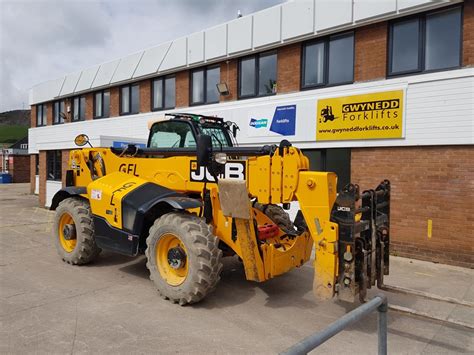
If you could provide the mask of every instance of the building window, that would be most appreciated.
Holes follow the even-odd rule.
[[[94,119],[103,118],[109,117],[110,103],[110,93],[107,89],[102,91],[96,92],[94,95]]]
[[[268,52],[241,59],[239,63],[239,98],[247,98],[252,97],[272,95],[276,93],[277,77],[277,56],[276,52]]]
[[[306,43],[303,47],[302,80],[302,88],[313,88],[330,85],[339,85],[353,82],[354,70],[354,35],[352,32],[331,36]]]
[[[175,81],[175,76],[168,76],[170,77],[159,78],[152,81],[152,111],[160,110],[165,109],[171,109],[175,107],[175,98],[176,94]]]
[[[73,111],[72,121],[84,121],[85,119],[85,110],[86,100],[85,96],[77,96],[73,98],[72,103],[72,113]]]
[[[217,85],[220,81],[220,66],[211,66],[213,67],[202,68],[195,70],[191,72],[191,86],[190,84],[191,92],[191,105],[219,103],[219,93],[217,89]]]
[[[440,70],[459,67],[461,64],[462,16],[460,7],[433,12],[412,18],[401,20],[391,23],[389,35],[389,75],[397,75]]]
[[[121,87],[120,94],[120,115],[136,114],[139,113],[140,96],[139,95],[139,84],[135,84],[133,85],[129,85]]]
[[[62,175],[61,169],[62,167],[61,150],[54,150],[52,151],[47,151],[47,180],[56,181],[61,181]]]
[[[36,106],[36,125],[39,126],[45,126],[47,123],[47,108],[46,104],[40,104]]]
[[[65,103],[62,99],[61,101],[55,101],[53,105],[53,124],[60,124],[64,123],[64,116],[66,112],[65,109]]]

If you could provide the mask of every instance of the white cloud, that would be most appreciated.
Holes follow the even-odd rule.
[[[110,0],[106,1],[62,0],[0,0],[0,112],[13,109],[22,108],[23,102],[27,107],[27,90],[35,84],[71,73],[93,65],[108,61],[137,51],[235,18],[239,9],[246,14],[283,2],[283,0],[175,0]]]

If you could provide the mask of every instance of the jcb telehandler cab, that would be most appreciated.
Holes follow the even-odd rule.
[[[301,266],[310,259],[314,247],[315,251],[313,290],[319,299],[328,299],[336,295],[343,300],[354,301],[357,296],[364,301],[367,289],[377,282],[381,285],[389,270],[389,230],[390,184],[385,180],[374,190],[360,192],[357,185],[349,184],[342,191],[336,192],[337,178],[334,173],[309,171],[309,161],[301,152],[284,139],[279,146],[239,147],[235,141],[237,126],[220,118],[190,114],[173,114],[151,124],[147,149],[131,145],[124,148],[85,148],[71,151],[65,187],[54,196],[51,209],[56,211],[54,234],[58,252],[64,261],[77,265],[89,263],[104,249],[132,256],[145,253],[150,276],[162,296],[181,305],[198,302],[216,287],[222,267],[222,257],[236,255],[241,259],[247,280],[262,282]],[[283,208],[296,201],[300,210],[293,223]],[[87,135],[78,135],[75,143],[81,147],[88,143]]]

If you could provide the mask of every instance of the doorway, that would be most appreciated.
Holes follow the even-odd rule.
[[[339,191],[350,182],[351,162],[351,148],[334,148],[332,149],[305,149],[301,151],[308,157],[310,164],[310,170],[315,171],[333,172],[337,174],[338,178],[337,190]]]

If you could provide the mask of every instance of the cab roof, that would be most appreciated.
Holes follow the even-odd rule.
[[[206,122],[222,124],[224,123],[224,119],[220,117],[203,115],[190,113],[169,113],[161,117],[148,121],[148,130],[150,130],[153,124],[157,122],[165,121],[170,120],[192,120],[200,122],[203,120]]]

